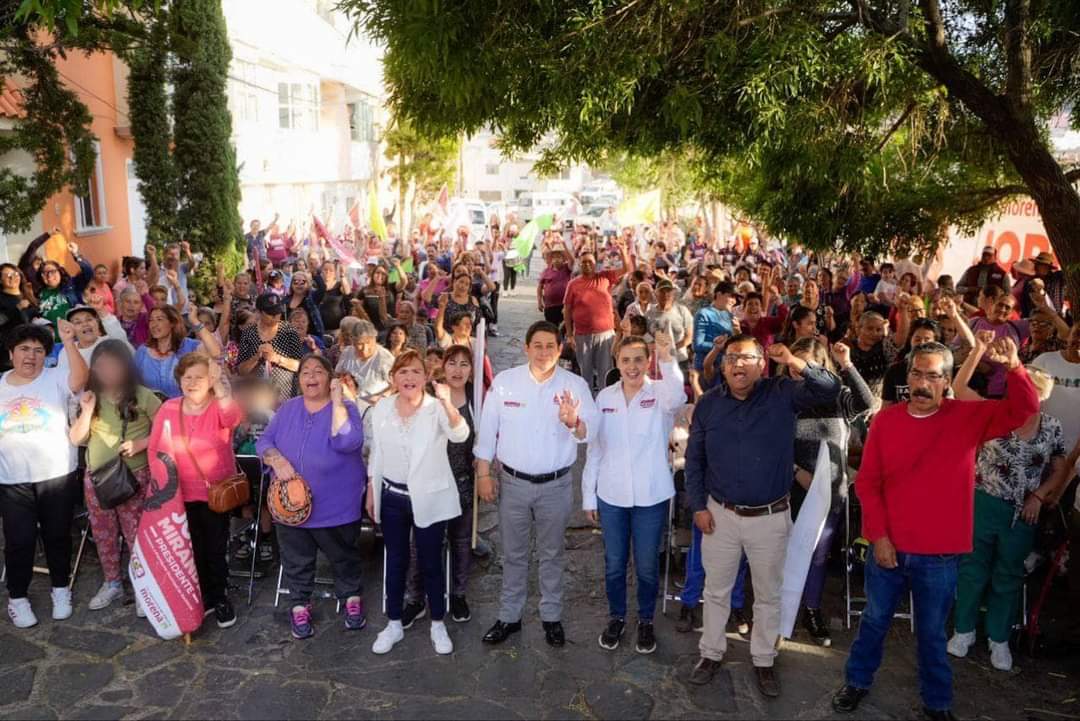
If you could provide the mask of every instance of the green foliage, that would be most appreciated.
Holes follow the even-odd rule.
[[[445,136],[494,126],[507,152],[526,150],[553,136],[540,167],[579,160],[601,165],[606,157],[653,158],[653,171],[687,151],[695,157],[690,183],[742,210],[775,232],[810,245],[880,252],[894,247],[927,248],[937,245],[947,224],[974,226],[1008,196],[1047,187],[1021,164],[1023,146],[1048,156],[1046,134],[1021,134],[1018,129],[1040,127],[1063,106],[1080,104],[1080,0],[1030,3],[1031,18],[1011,21],[1005,7],[1022,5],[1011,0],[963,0],[947,3],[944,21],[950,60],[932,48],[927,12],[938,0],[581,0],[559,3],[524,0],[343,0],[341,6],[361,30],[387,45],[383,66],[394,112],[423,132]],[[1020,24],[1032,48],[1031,81],[1023,82],[1005,38]],[[1055,248],[1072,240],[1057,237]]]
[[[55,51],[37,47],[24,29],[21,33],[5,38],[0,50],[0,77],[18,75],[27,81],[22,87],[24,118],[17,120],[13,133],[0,133],[0,159],[13,152],[22,151],[32,155],[36,170],[30,177],[19,174],[6,165],[0,166],[0,228],[14,233],[29,230],[48,198],[68,187],[85,187],[93,171],[96,155],[89,111],[73,92],[64,87],[54,65]]]
[[[128,103],[134,147],[133,158],[136,174],[139,179],[138,189],[143,200],[148,219],[147,238],[150,243],[160,246],[176,238],[177,224],[177,195],[176,172],[171,152],[172,134],[169,97],[167,93],[169,25],[167,16],[162,13],[153,17],[150,31],[150,42],[129,54]]]
[[[393,163],[386,171],[400,190],[415,184],[416,202],[423,203],[433,199],[444,184],[453,185],[459,148],[459,142],[456,137],[433,138],[421,132],[408,121],[399,119],[391,123],[382,140],[385,144],[385,157]]]
[[[231,54],[220,0],[174,0],[171,13],[171,45],[176,57],[172,73],[173,86],[174,148],[173,152],[178,198],[177,232],[195,247],[209,254],[237,245],[241,240],[241,222],[238,209],[240,194],[235,152],[231,139],[231,116],[228,108],[226,86]]]

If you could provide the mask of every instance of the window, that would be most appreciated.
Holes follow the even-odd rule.
[[[105,208],[104,177],[101,155],[100,144],[96,141],[94,145],[96,156],[93,172],[83,193],[74,197],[76,213],[76,233],[89,232],[107,228],[107,220]]]
[[[240,122],[258,123],[258,92],[256,71],[257,67],[254,63],[238,60],[234,60],[232,64],[229,81],[230,85],[230,109],[234,119]]]
[[[278,87],[279,126],[283,129],[318,131],[318,120],[320,105],[319,89],[316,84],[308,83],[289,83],[279,82]]]
[[[490,176],[499,175],[500,173],[500,164],[496,163],[486,163],[485,166],[485,174]]]
[[[373,118],[373,106],[362,99],[348,105],[351,140],[355,142],[375,142],[375,132]]]

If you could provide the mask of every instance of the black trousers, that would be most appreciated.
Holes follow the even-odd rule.
[[[31,581],[39,531],[44,545],[52,588],[66,587],[69,583],[72,551],[71,532],[78,485],[73,474],[36,483],[0,484],[0,513],[3,523],[5,545],[6,583],[10,598],[15,599],[25,598]]]
[[[517,273],[516,266],[504,264],[504,278],[503,287],[509,290],[514,290],[516,287]]]
[[[498,305],[501,286],[500,283],[495,283],[495,288],[491,293],[489,297],[489,304],[492,310],[493,319],[491,323],[496,326],[498,322]]]
[[[209,608],[215,606],[227,598],[228,569],[227,556],[228,547],[229,515],[212,512],[206,502],[190,502],[185,504],[191,541],[204,604]]]
[[[546,306],[544,312],[544,318],[549,322],[553,323],[558,326],[562,326],[564,319],[564,305]]]
[[[353,596],[361,596],[363,591],[360,553],[358,544],[361,533],[361,520],[350,523],[328,528],[300,528],[275,524],[283,572],[283,579],[290,592],[290,605],[306,605],[310,600],[315,587],[317,553],[320,549],[330,562],[333,569],[335,598],[344,601]]]

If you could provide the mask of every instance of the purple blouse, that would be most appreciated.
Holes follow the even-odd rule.
[[[362,514],[366,484],[366,469],[362,458],[363,436],[362,418],[355,404],[345,401],[348,419],[335,436],[331,434],[333,404],[329,403],[316,413],[308,413],[302,397],[295,397],[283,403],[256,444],[257,453],[261,456],[270,448],[276,448],[308,483],[312,493],[312,514],[301,527],[322,528],[339,526],[360,520]]]

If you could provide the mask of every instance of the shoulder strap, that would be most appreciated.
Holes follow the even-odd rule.
[[[190,458],[204,483],[209,487],[209,483],[204,472],[199,463],[195,454],[191,452],[190,443],[190,437],[188,436],[184,420],[184,414],[182,405],[183,401],[181,397],[178,403],[179,419],[179,425],[185,448],[185,451]]]

